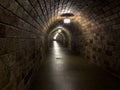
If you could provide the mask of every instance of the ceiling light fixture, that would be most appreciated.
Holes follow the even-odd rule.
[[[64,23],[68,24],[72,22],[71,21],[70,17],[73,17],[75,15],[71,13],[65,13],[60,16],[62,17],[66,17],[64,19]]]
[[[71,19],[69,18],[65,18],[64,21],[64,23],[69,24],[71,21]]]
[[[58,33],[61,33],[61,29],[60,30],[59,28]]]

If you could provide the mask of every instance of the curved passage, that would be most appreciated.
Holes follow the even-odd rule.
[[[120,79],[119,81],[120,75],[120,0],[0,0],[0,90],[28,90],[30,86],[32,78],[38,72],[39,77],[33,85],[38,86],[31,89],[34,90],[38,87],[42,90],[49,89],[56,90],[60,90],[58,89],[65,90],[91,90],[89,89],[96,90],[120,90],[118,85],[120,85]],[[64,41],[66,45],[73,53],[77,53],[78,56],[72,55],[67,49],[60,45],[59,49],[56,45],[57,49],[51,48],[49,55],[49,57],[47,57],[49,46],[49,41],[52,41],[54,34],[58,28],[62,27],[62,34],[58,35],[57,41]],[[109,72],[109,75],[102,70],[97,67],[98,66]],[[118,80],[112,77],[111,74],[116,77],[118,77]],[[87,63],[86,59],[90,61],[93,64]],[[39,73],[38,71],[41,67],[41,71]],[[82,57],[87,58],[82,60]]]
[[[67,48],[66,48],[62,45],[55,41],[53,41],[53,47],[50,49],[48,57],[46,60],[46,63],[42,66],[40,70],[37,74],[32,83],[31,86],[30,90],[120,90],[120,84],[119,80],[111,75],[100,68],[84,59],[79,56],[71,54]]]

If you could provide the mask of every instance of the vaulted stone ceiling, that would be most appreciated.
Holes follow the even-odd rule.
[[[26,90],[27,83],[31,80],[29,80],[32,75],[44,61],[46,54],[48,51],[46,46],[49,40],[54,34],[56,27],[62,26],[63,28],[62,34],[64,35],[70,49],[78,53],[79,53],[92,62],[100,66],[114,74],[119,77],[120,75],[120,18],[120,0],[0,0],[0,64],[1,68],[0,69],[3,72],[0,72],[0,89],[7,90]],[[62,17],[66,14],[72,14],[75,16],[70,17],[72,22],[69,24],[65,24],[62,22],[65,17]],[[6,79],[5,73],[8,77],[9,71],[11,76]],[[7,87],[7,89],[3,89],[3,87]]]
[[[80,17],[81,19],[81,21],[86,20],[86,21],[92,18],[93,18],[98,15],[100,16],[105,10],[110,9],[105,6],[109,4],[109,2],[113,2],[110,0],[79,0],[6,0],[0,0],[0,5],[4,8],[8,9],[10,12],[15,13],[18,11],[18,12],[22,10],[26,12],[24,13],[29,15],[28,16],[32,18],[36,24],[37,23],[39,26],[39,28],[43,28],[47,30],[49,26],[57,20],[63,18],[59,15],[66,13],[72,13],[76,16],[73,17],[74,20],[80,21]],[[19,18],[23,19],[22,15],[25,15],[20,13],[16,16]],[[36,28],[31,22],[27,22],[30,24]],[[97,6],[97,10],[96,8]]]

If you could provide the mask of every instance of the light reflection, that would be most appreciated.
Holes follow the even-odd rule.
[[[63,59],[64,56],[63,51],[60,45],[57,41],[53,41],[53,56],[55,59],[54,60],[54,64],[59,64],[65,61]]]
[[[53,55],[52,59],[53,57],[52,62],[53,73],[55,74],[58,73],[63,73],[65,67],[64,66],[65,62],[64,58],[65,58],[62,47],[61,46],[57,41],[53,41],[53,50],[52,48],[53,54],[51,55]]]
[[[59,43],[58,45],[57,41],[53,41],[53,49],[59,49]]]
[[[60,32],[61,34],[62,30],[60,29],[59,29],[53,38],[55,40],[56,40]]]
[[[60,44],[56,41],[53,41],[53,54],[55,58],[56,59],[60,60],[60,58],[64,57],[63,51]],[[55,62],[56,64],[56,61]]]
[[[53,53],[53,57],[52,61],[53,73],[59,73],[57,72],[62,73],[63,73],[64,65],[63,67],[64,63],[63,56],[64,58],[64,56],[62,48],[61,48],[59,43],[57,41],[53,41],[53,51],[52,49]]]
[[[66,56],[64,50],[63,46],[62,48],[61,46],[57,41],[53,41],[53,45],[52,52],[53,50],[51,61],[52,59],[52,65],[51,63],[52,67],[52,74],[56,76],[55,77],[51,77],[51,81],[52,79],[55,83],[55,87],[58,89],[63,90],[67,89],[71,90],[75,90],[73,88],[73,86],[71,82],[69,82],[68,78],[69,80],[69,77],[67,78],[68,75],[64,72],[66,72]]]
[[[53,38],[54,39],[56,40],[58,36],[59,32],[58,34],[57,32]]]

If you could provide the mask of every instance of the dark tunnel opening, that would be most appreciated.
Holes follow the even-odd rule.
[[[115,77],[119,80],[120,76],[120,40],[119,42],[120,36],[120,0],[0,0],[0,90],[29,90],[30,85],[33,78],[43,65],[50,61],[46,59],[48,57],[50,48],[51,48],[54,41],[57,41],[59,47],[59,44],[64,46],[66,48],[60,47],[63,57],[68,52],[65,50],[69,50],[69,53],[73,53],[70,55],[72,60],[68,63],[68,67],[70,62],[74,63],[78,66],[84,66],[86,65],[78,65],[76,59],[76,62],[71,62],[78,57],[72,58],[72,55],[80,56],[82,58],[86,61],[88,61],[93,64],[99,67]],[[108,88],[104,90],[119,90],[119,87],[114,88],[110,88],[106,86]],[[85,71],[90,66],[85,66],[81,71]],[[79,72],[80,68],[74,67],[69,70],[76,68]],[[78,59],[78,63],[83,61],[80,59]],[[59,58],[58,56],[59,61],[65,58]],[[98,89],[96,86],[95,90],[99,90],[101,87]],[[57,66],[62,65],[64,68],[64,64],[60,64]],[[75,90],[75,88],[71,88],[70,90]],[[112,82],[107,86],[111,85],[112,87]],[[101,76],[97,78],[102,78]],[[116,85],[120,83],[118,82]],[[42,71],[41,74],[42,76]],[[90,74],[92,77],[91,73]]]

